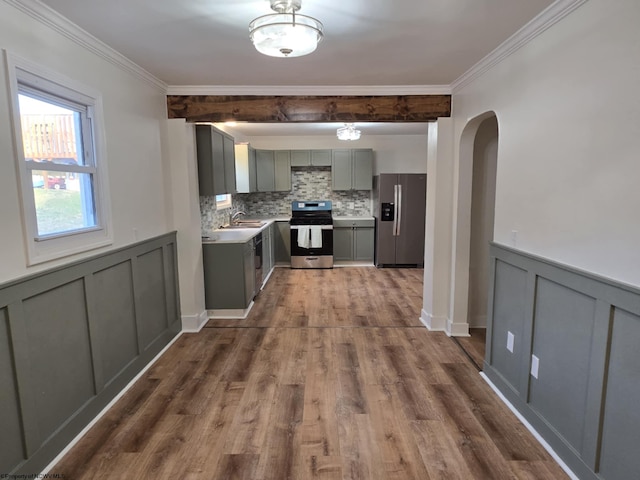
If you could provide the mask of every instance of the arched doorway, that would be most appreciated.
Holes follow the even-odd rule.
[[[460,139],[459,158],[454,196],[453,238],[454,244],[452,263],[451,301],[450,316],[447,327],[447,334],[454,336],[469,336],[469,327],[484,327],[486,323],[486,297],[488,289],[487,276],[489,243],[493,238],[493,223],[495,208],[495,195],[498,142],[498,120],[494,112],[487,112],[469,121],[463,130]]]
[[[493,241],[498,138],[498,126],[496,116],[491,116],[483,121],[478,128],[474,142],[471,213],[469,271],[468,306],[468,319],[470,328],[486,327],[489,255],[489,243]]]

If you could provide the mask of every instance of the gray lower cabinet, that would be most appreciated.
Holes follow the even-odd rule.
[[[373,262],[374,258],[375,231],[374,227],[354,227],[354,260],[359,261],[369,261]]]
[[[273,239],[275,254],[275,264],[283,264],[290,265],[291,261],[291,249],[290,226],[289,221],[278,221],[274,223],[275,226],[273,231],[274,235]]]
[[[270,224],[267,228],[263,230],[262,235],[263,241],[262,245],[263,259],[263,279],[267,279],[266,278],[274,265],[274,241],[273,243],[274,235],[274,224]]]
[[[333,235],[334,251],[334,261],[349,261],[353,260],[353,240],[354,236],[352,227],[338,227],[334,225]]]
[[[290,191],[292,187],[290,151],[256,150],[256,165],[257,191],[261,192],[284,191]]]
[[[248,307],[254,296],[255,286],[255,267],[253,243],[253,239],[245,243],[219,243],[203,244],[203,257],[205,288],[205,305],[207,309],[244,309]]]
[[[334,219],[334,261],[350,261],[373,262],[374,256],[375,228],[375,219]]]
[[[214,127],[209,125],[196,125],[196,141],[199,187],[199,195],[204,196],[210,196],[236,193],[235,152],[234,139],[227,134],[218,130]]]
[[[339,149],[332,151],[332,190],[371,190],[373,179],[373,149]]]

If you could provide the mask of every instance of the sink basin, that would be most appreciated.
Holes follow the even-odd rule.
[[[227,229],[234,229],[259,228],[263,227],[266,223],[267,222],[252,221],[254,222],[244,221],[237,222],[239,223],[228,225],[223,226],[220,228]]]

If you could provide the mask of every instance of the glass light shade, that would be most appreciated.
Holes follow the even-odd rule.
[[[323,24],[312,17],[290,13],[277,13],[262,16],[255,19],[249,24],[250,37],[256,49],[263,54],[275,57],[295,57],[307,55],[315,51],[318,43],[323,37]]]
[[[345,127],[337,129],[337,138],[340,140],[358,140],[361,135],[361,131],[355,128],[354,124],[345,124]]]

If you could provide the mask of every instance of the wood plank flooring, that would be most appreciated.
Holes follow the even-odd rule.
[[[438,332],[429,332],[418,321],[422,304],[422,269],[337,268],[332,270],[292,270],[279,268],[259,296],[249,317],[244,320],[211,320],[199,334],[184,334],[50,472],[64,474],[66,479],[155,479],[340,480],[517,479],[556,480],[568,477],[482,380],[473,364],[453,340]]]
[[[485,355],[486,333],[486,328],[470,328],[469,331],[470,337],[456,337],[452,338],[468,356],[478,369],[478,370],[482,370]]]

